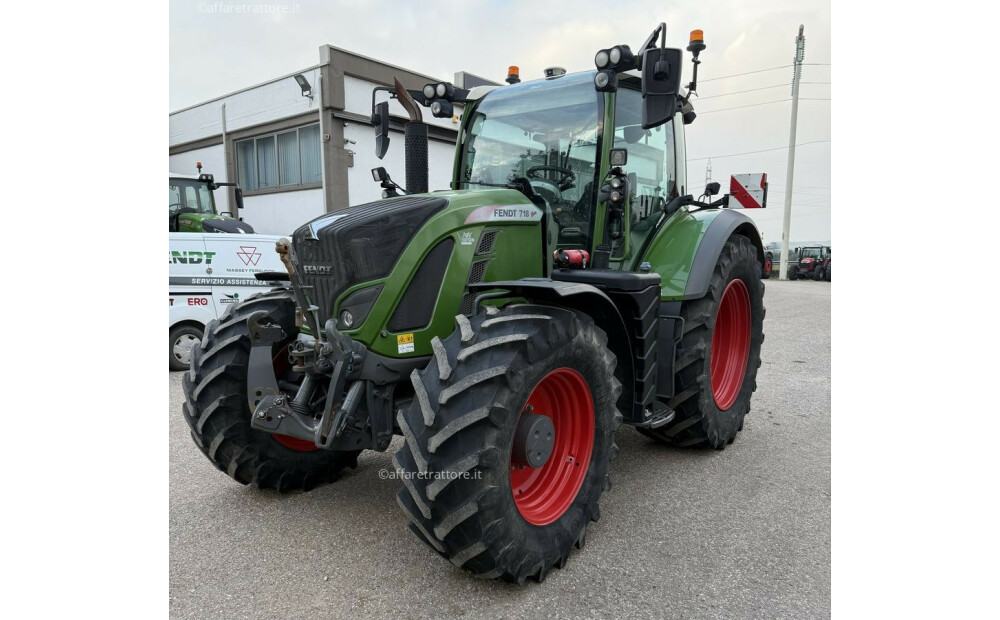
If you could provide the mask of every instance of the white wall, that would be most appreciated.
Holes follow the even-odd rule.
[[[322,189],[311,189],[245,197],[244,201],[245,207],[241,214],[245,221],[251,224],[256,232],[264,234],[289,235],[300,226],[324,213],[322,195]]]
[[[170,115],[170,146],[221,134],[221,105],[226,102],[227,128],[230,132],[247,127],[318,110],[318,95],[311,101],[303,96],[293,77],[287,77],[243,91]],[[346,138],[356,142],[344,146],[355,152],[353,167],[348,170],[349,204],[356,205],[380,199],[382,188],[372,180],[370,169],[383,165],[398,184],[405,186],[404,137],[402,132],[390,132],[391,144],[384,160],[376,159],[374,152],[374,127],[347,121],[344,129]],[[324,213],[321,189],[313,189],[244,197],[245,209],[239,214],[260,233],[287,235],[299,226]],[[222,144],[170,156],[170,172],[196,175],[195,161],[202,161],[204,172],[214,174],[219,181],[233,181],[226,178]],[[431,140],[429,144],[429,184],[431,190],[448,189],[451,180],[454,145]],[[371,114],[371,93],[377,84],[345,75],[345,106],[347,111],[367,117]],[[421,107],[425,123],[456,130],[459,124],[451,119],[434,118],[428,109]],[[216,200],[220,211],[231,211],[226,191],[217,191]],[[302,71],[315,90],[318,85],[319,68]],[[390,103],[390,114],[405,119],[406,113],[396,100]],[[332,205],[335,210],[349,205]],[[462,106],[456,106],[456,112],[461,114]],[[378,101],[385,100],[386,94],[381,94]]]
[[[372,180],[371,169],[380,166],[384,167],[397,184],[404,187],[406,182],[404,158],[404,133],[394,131],[390,131],[390,144],[384,159],[380,160],[375,156],[374,137],[374,128],[356,123],[348,123],[344,129],[345,137],[357,143],[347,147],[355,151],[353,167],[348,170],[348,188],[351,206],[380,199],[382,190],[379,184]],[[452,173],[452,165],[455,149],[454,145],[431,140],[428,147],[429,163],[429,190],[448,189]]]
[[[221,105],[226,102],[227,131],[231,131],[293,116],[311,111],[318,113],[318,89],[319,69],[315,68],[301,72],[313,87],[314,95],[312,100],[302,96],[301,90],[293,77],[286,77],[169,115],[169,142],[171,146],[222,134]]]
[[[202,172],[214,174],[216,181],[227,181],[225,171],[223,145],[218,145],[204,148],[169,156],[169,172],[178,174],[197,175],[196,162],[200,161],[203,165]],[[220,188],[215,194],[216,205],[219,212],[233,210],[229,208],[228,197],[228,192]]]

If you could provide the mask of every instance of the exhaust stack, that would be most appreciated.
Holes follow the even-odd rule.
[[[404,130],[406,194],[426,193],[429,189],[428,146],[428,126],[422,122],[422,115],[417,103],[399,81],[394,79],[396,95],[398,100],[407,112],[409,116],[409,120]]]

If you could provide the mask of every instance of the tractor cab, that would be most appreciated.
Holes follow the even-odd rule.
[[[586,250],[591,256],[600,252],[603,245],[611,267],[629,269],[655,229],[668,201],[684,193],[683,121],[680,115],[650,129],[643,129],[643,101],[640,78],[635,72],[619,75],[616,93],[595,92],[594,83],[598,72],[590,71],[516,84],[490,91],[472,104],[467,114],[453,186],[456,190],[499,186],[520,188],[546,214],[546,255],[569,249]],[[620,160],[611,162],[613,152]]]
[[[235,186],[235,184],[215,182],[213,174],[202,174],[200,161],[198,165],[199,175],[195,176],[189,175],[169,174],[169,221],[168,228],[169,232],[250,233],[254,232],[252,226],[236,218],[229,212],[218,213],[216,206],[214,191],[223,186]],[[242,208],[242,191],[236,186],[236,199],[237,209]]]

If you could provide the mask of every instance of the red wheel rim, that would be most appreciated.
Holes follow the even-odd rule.
[[[272,433],[271,436],[281,445],[292,450],[303,452],[313,451],[318,449],[314,442],[294,437]],[[282,348],[272,360],[275,376],[279,376],[285,372],[290,366],[286,347]]]
[[[711,385],[716,406],[721,410],[727,410],[733,405],[741,390],[749,356],[751,311],[749,294],[745,283],[740,279],[734,279],[727,285],[718,308],[712,340],[711,363]]]
[[[548,373],[533,389],[526,402],[526,410],[530,405],[532,413],[547,416],[552,420],[555,431],[555,444],[549,460],[540,468],[522,467],[511,465],[510,481],[511,489],[518,511],[525,520],[534,525],[543,526],[558,520],[573,503],[588,471],[594,442],[594,407],[589,387],[584,379],[577,371],[567,368],[559,368]]]
[[[771,259],[765,259],[765,265],[764,270],[765,268],[765,273],[770,273],[770,272],[772,268],[772,263]]]

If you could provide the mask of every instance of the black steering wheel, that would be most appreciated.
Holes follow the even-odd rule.
[[[562,192],[570,187],[576,178],[575,172],[571,169],[559,166],[551,165],[538,165],[530,168],[525,171],[525,175],[530,179],[537,179],[542,180],[542,177],[536,173],[551,171],[562,173],[562,177],[554,181],[547,179],[543,179],[554,183]]]

